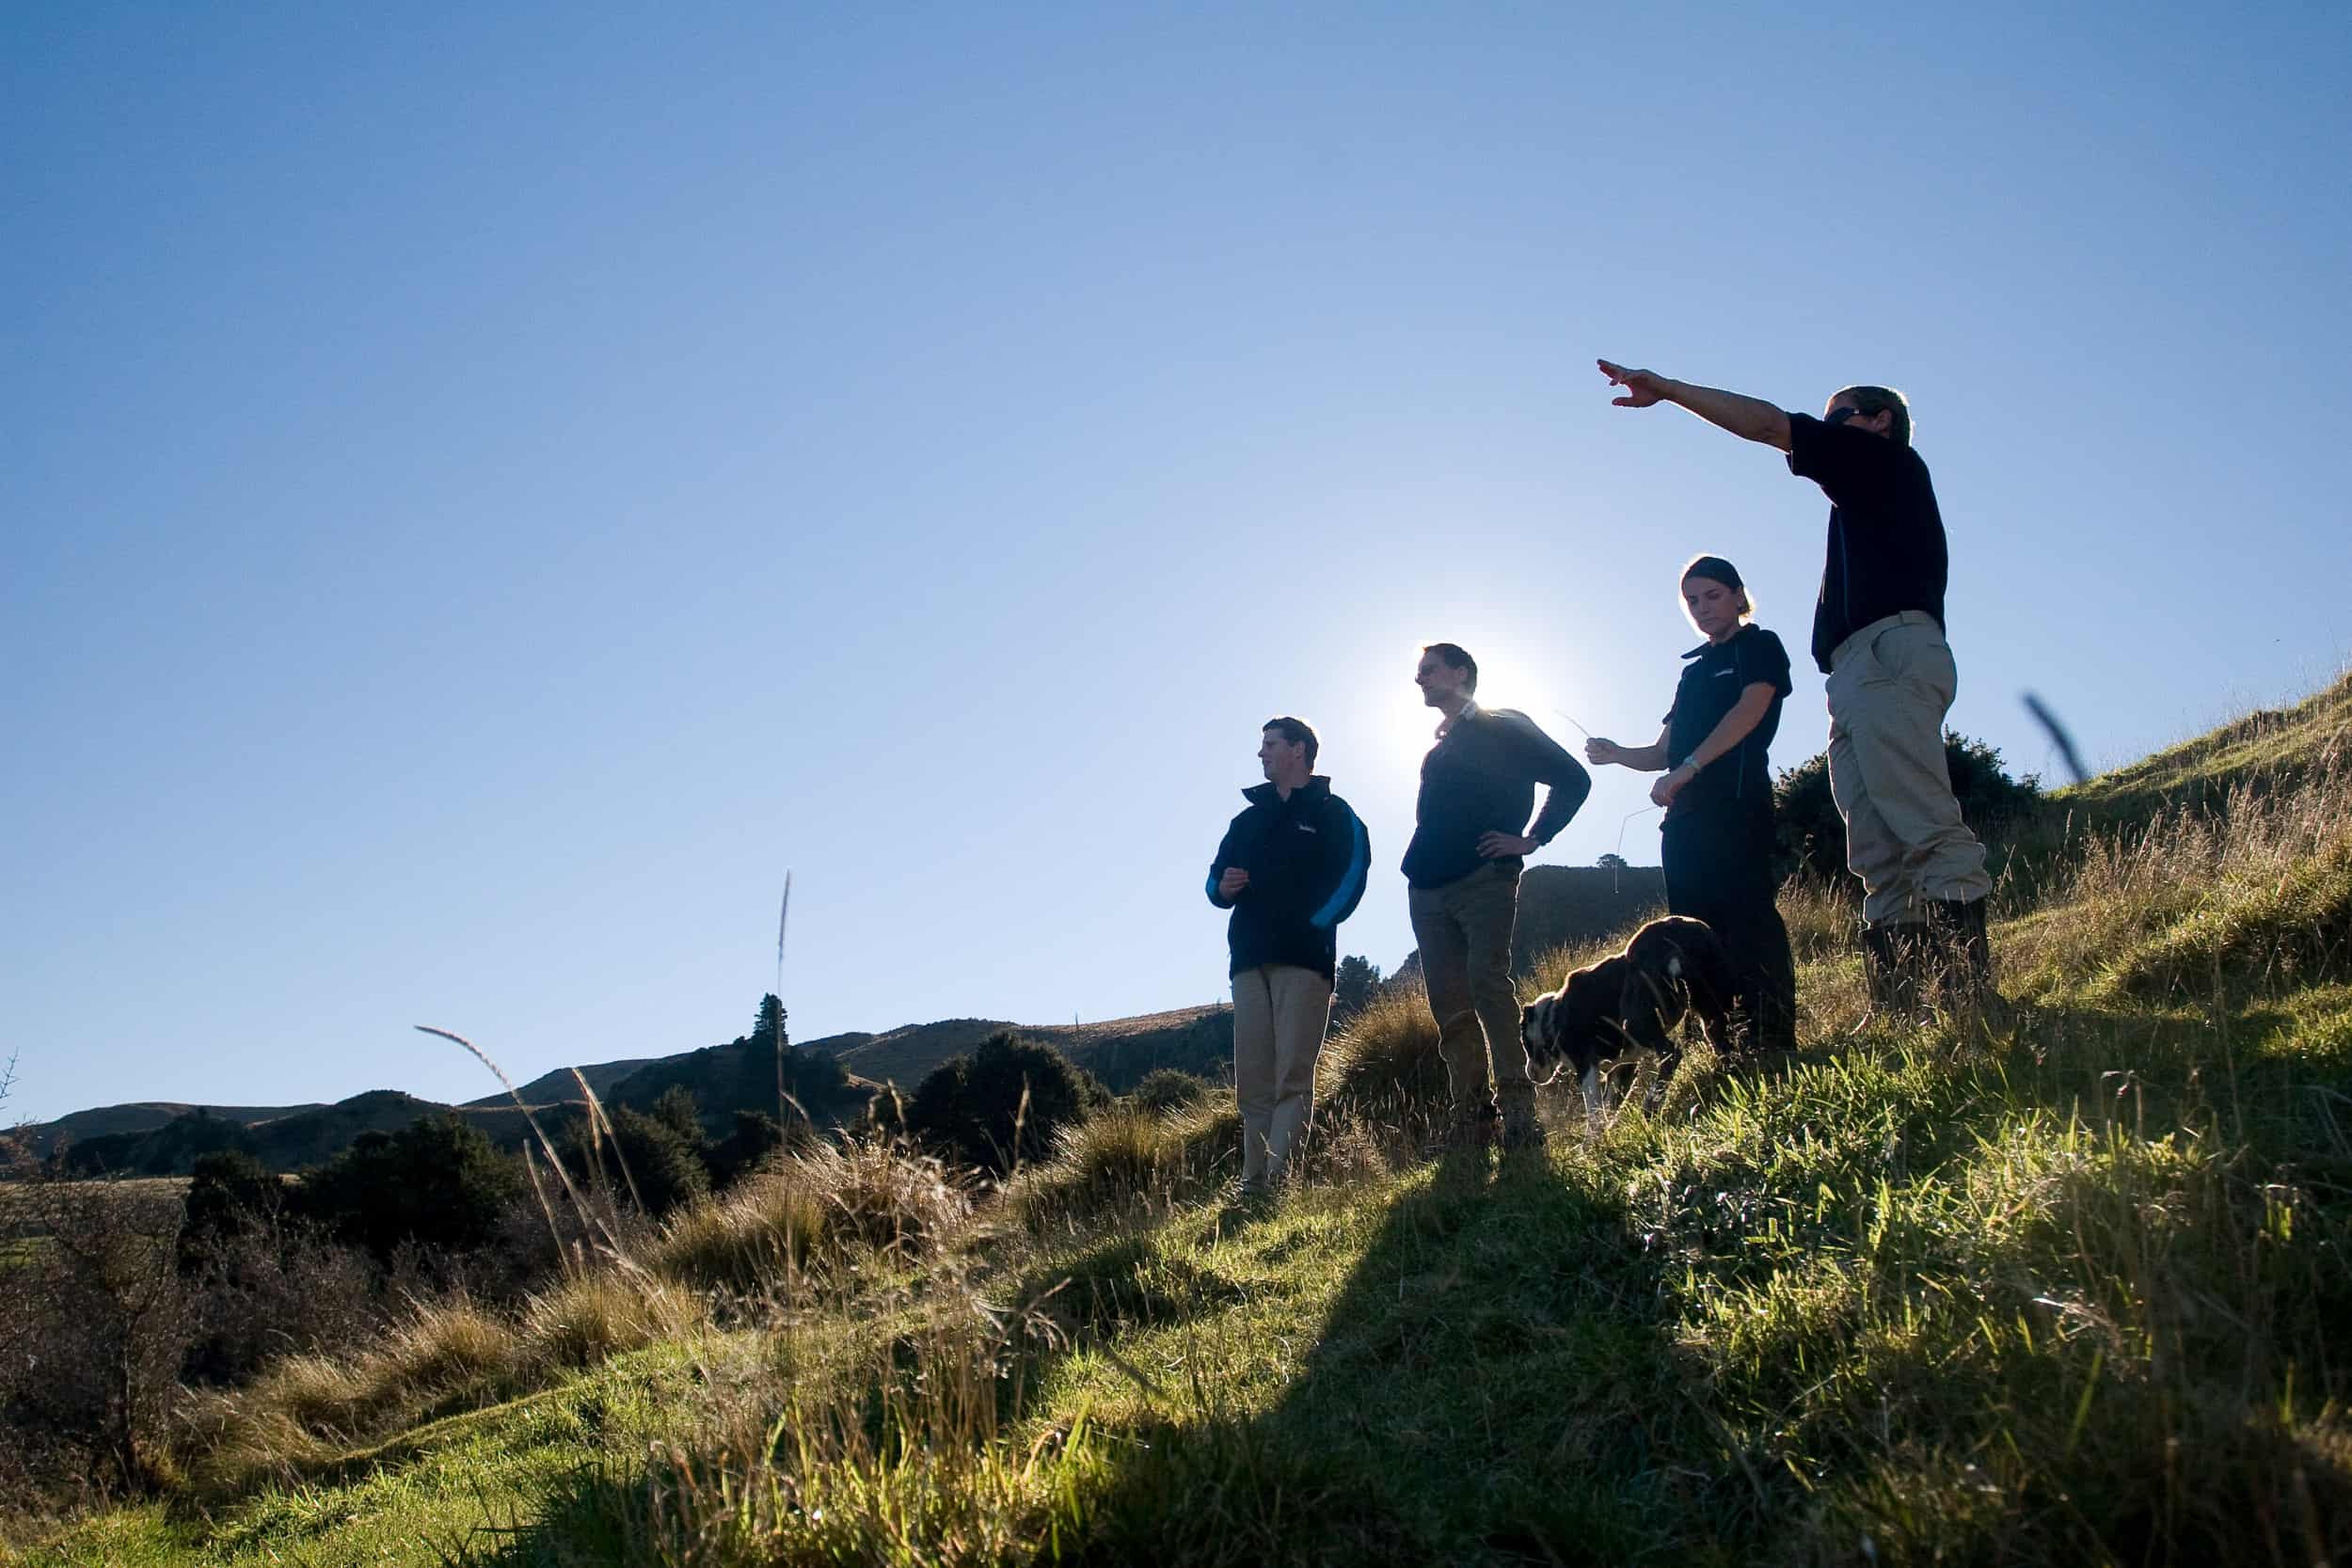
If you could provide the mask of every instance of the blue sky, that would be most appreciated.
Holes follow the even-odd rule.
[[[1731,556],[1792,648],[1808,624],[1826,506],[1776,458],[1674,412],[1611,409],[1596,355],[1811,408],[1846,380],[1906,388],[1951,531],[1959,728],[2055,770],[2017,695],[2039,690],[2108,764],[2331,678],[2352,648],[2341,460],[2352,334],[2352,22],[2342,8],[1652,7],[345,8],[87,5],[12,9],[0,55],[0,413],[4,411],[0,989],[23,1117],[137,1098],[278,1104],[389,1086],[458,1100],[494,1085],[417,1022],[470,1034],[513,1071],[694,1049],[741,1033],[771,980],[777,893],[796,876],[786,994],[796,1038],[966,1014],[1046,1022],[1193,1005],[1223,994],[1222,930],[1199,884],[1270,714],[1303,714],[1372,833],[1377,875],[1342,945],[1391,969],[1411,947],[1397,876],[1428,719],[1409,683],[1417,644],[1448,637],[1480,656],[1486,698],[1636,741],[1653,736],[1686,646],[1673,571],[1701,547]],[[1546,860],[1656,859],[1641,779],[1613,768]],[[1775,763],[1820,749],[1820,680],[1801,669]]]

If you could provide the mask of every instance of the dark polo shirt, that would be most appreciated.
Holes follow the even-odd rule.
[[[1948,563],[1946,534],[1927,466],[1909,446],[1862,430],[1826,424],[1808,415],[1790,413],[1790,471],[1818,483],[1832,501],[1824,572],[1809,647],[1819,670],[1830,673],[1832,652],[1856,629],[1908,610],[1925,611],[1943,628]]]
[[[1677,792],[1667,816],[1678,817],[1718,806],[1760,805],[1768,808],[1772,798],[1768,752],[1776,731],[1784,700],[1792,690],[1789,659],[1780,640],[1772,632],[1750,624],[1722,644],[1708,642],[1683,655],[1687,662],[1668,716],[1667,761],[1676,766],[1696,750],[1751,685],[1769,684],[1775,694],[1760,721],[1737,746],[1707,766]]]

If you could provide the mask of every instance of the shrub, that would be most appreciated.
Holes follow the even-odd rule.
[[[271,1227],[285,1205],[285,1184],[250,1154],[241,1150],[227,1150],[200,1155],[195,1163],[191,1181],[183,1196],[183,1217],[177,1248],[179,1269],[184,1275],[199,1271],[211,1255],[229,1242],[255,1228]]]
[[[395,1133],[367,1132],[301,1183],[294,1196],[297,1212],[321,1224],[339,1239],[362,1247],[384,1263],[405,1241],[440,1251],[460,1251],[480,1245],[494,1234],[504,1208],[522,1195],[524,1180],[516,1161],[497,1151],[481,1131],[453,1114],[421,1118]]]
[[[1109,1100],[1100,1084],[1053,1048],[999,1031],[969,1054],[942,1065],[924,1079],[906,1107],[907,1132],[951,1160],[999,1175],[1046,1153],[1058,1132]]]
[[[1783,878],[1802,874],[1858,895],[1859,889],[1846,874],[1845,830],[1831,792],[1826,753],[1820,753],[1782,773],[1774,785],[1776,873]],[[1945,738],[1947,768],[1965,822],[1980,838],[2010,830],[2034,813],[2042,798],[2038,774],[2010,779],[1997,748],[1947,730]]]
[[[183,1358],[179,1377],[187,1384],[229,1386],[248,1382],[268,1360],[294,1352],[341,1352],[368,1342],[382,1328],[381,1273],[361,1251],[329,1242],[307,1227],[280,1216],[247,1227],[206,1245],[195,1269],[182,1271],[191,1296],[195,1338]]]
[[[194,1330],[190,1296],[175,1266],[181,1206],[177,1193],[148,1183],[67,1180],[53,1168],[17,1170],[7,1189],[7,1227],[36,1239],[0,1266],[0,1472],[16,1495],[56,1490],[138,1493],[156,1485],[165,1474],[165,1428],[176,1375]]]
[[[629,1185],[649,1215],[661,1217],[709,1193],[708,1172],[697,1146],[688,1140],[673,1120],[638,1112],[625,1105],[611,1109],[611,1133]],[[576,1172],[585,1169],[585,1151],[576,1138],[574,1151]]]
[[[712,1187],[723,1190],[785,1148],[795,1139],[776,1118],[759,1111],[739,1110],[735,1113],[734,1127],[728,1137],[711,1147],[708,1156]],[[807,1133],[807,1123],[797,1121],[793,1132],[804,1137]]]
[[[1214,1086],[1201,1077],[1173,1069],[1158,1069],[1146,1075],[1125,1098],[1130,1103],[1144,1110],[1161,1113],[1185,1108],[1200,1102],[1211,1095]]]

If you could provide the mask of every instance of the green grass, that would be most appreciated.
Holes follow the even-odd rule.
[[[1223,1202],[1232,1112],[1217,1104],[1103,1117],[967,1215],[927,1171],[866,1153],[781,1180],[762,1207],[680,1222],[646,1254],[665,1279],[720,1292],[676,1337],[596,1363],[651,1329],[609,1305],[541,1323],[554,1349],[465,1385],[480,1410],[424,1403],[452,1384],[417,1374],[397,1431],[311,1423],[298,1486],[246,1481],[204,1514],[190,1500],[86,1521],[30,1562],[1008,1563],[2307,1563],[2352,1557],[2352,962],[2345,923],[2352,797],[2342,757],[2351,686],[2261,717],[2077,792],[1994,935],[2016,1020],[1999,1030],[1856,1028],[1862,990],[1835,899],[1796,899],[1806,1053],[1763,1077],[1695,1053],[1655,1112],[1632,1103],[1595,1132],[1565,1085],[1545,1090],[1548,1150],[1423,1157],[1434,1031],[1409,996],[1370,1011],[1326,1053],[1323,1120],[1288,1189],[1263,1209]],[[357,1398],[323,1368],[306,1398],[330,1415]]]

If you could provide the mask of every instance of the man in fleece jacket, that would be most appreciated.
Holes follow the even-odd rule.
[[[1366,831],[1348,805],[1313,768],[1320,744],[1311,726],[1287,715],[1265,722],[1258,753],[1266,782],[1243,791],[1248,805],[1229,826],[1209,872],[1206,890],[1211,904],[1232,911],[1228,932],[1234,1001],[1234,1078],[1244,1142],[1240,1186],[1244,1196],[1263,1196],[1279,1178],[1311,1117],[1315,1067],[1327,1028],[1335,976],[1337,925],[1354,911],[1363,893],[1369,855]]]

